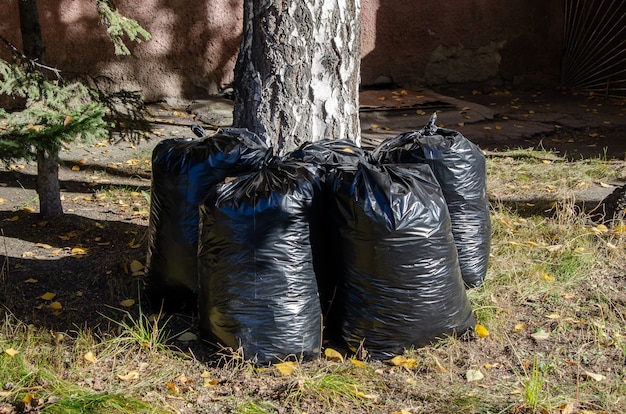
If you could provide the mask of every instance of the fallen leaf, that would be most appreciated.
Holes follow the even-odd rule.
[[[587,378],[593,379],[594,381],[599,382],[604,380],[607,378],[603,375],[594,373],[587,371],[585,371],[584,374]]]
[[[274,365],[277,370],[284,376],[291,376],[294,372],[297,366],[298,365],[294,362],[292,361],[289,361],[280,363]]]
[[[182,342],[187,342],[194,341],[198,339],[196,335],[190,332],[184,332],[183,334],[179,335],[176,339]]]
[[[475,326],[475,330],[477,334],[480,338],[486,338],[488,335],[489,337],[489,331],[484,326],[480,324],[476,324]]]
[[[550,336],[549,332],[543,331],[539,331],[530,335],[535,341],[539,341],[546,340],[550,338]]]
[[[18,354],[20,352],[12,348],[9,348],[4,351],[4,352],[11,357],[13,357]]]
[[[73,247],[70,252],[72,255],[76,255],[78,256],[87,254],[87,250],[81,247]]]
[[[134,260],[130,263],[129,267],[132,274],[134,275],[139,272],[140,272],[144,269],[144,265],[140,262],[138,260]]]
[[[70,115],[66,116],[64,120],[63,125],[66,126],[71,123],[73,119],[72,116],[68,116]]]
[[[516,323],[512,332],[514,333],[518,333],[521,332],[526,329],[527,325],[524,323]]]
[[[97,359],[94,354],[90,351],[84,355],[84,359],[88,361],[88,362],[95,363],[97,362]]]
[[[466,371],[466,380],[469,382],[479,381],[483,379],[484,378],[484,374],[479,370],[470,369]]]
[[[40,297],[40,298],[44,300],[51,300],[56,297],[56,293],[51,292],[47,292]]]
[[[10,222],[14,222],[19,220],[19,216],[15,215],[15,216],[10,217],[12,218],[6,219],[6,220]]]
[[[62,305],[60,302],[56,301],[49,305],[49,309],[56,311],[58,311],[62,310]]]
[[[80,171],[80,167],[77,165],[73,165],[75,166],[72,166],[71,170],[74,171]]]
[[[118,378],[123,381],[127,381],[134,380],[139,378],[139,372],[135,370],[132,370],[127,373],[123,375],[118,375]]]
[[[337,351],[331,348],[327,348],[324,350],[324,354],[327,360],[343,363],[344,362],[344,358],[342,354],[341,354]]]
[[[166,386],[175,394],[179,394],[180,392],[180,390],[178,386],[172,382],[166,382]]]
[[[29,405],[35,397],[35,395],[34,394],[29,392],[24,396],[22,400],[25,403],[23,404]]]
[[[391,359],[391,363],[395,366],[398,366],[403,367],[407,369],[416,369],[418,365],[418,363],[416,359],[412,358],[407,358],[403,356],[399,355]]]
[[[374,394],[366,394],[360,391],[359,391],[356,393],[357,397],[368,400],[376,401],[378,398],[378,396]]]
[[[362,361],[358,360],[354,358],[350,358],[349,361],[354,365],[360,368],[363,368],[367,365]]]
[[[134,305],[135,304],[135,300],[133,299],[128,299],[121,301],[120,304],[121,305],[125,307],[130,307]]]
[[[33,284],[38,282],[38,280],[33,278],[30,278],[26,280],[25,279],[24,283],[29,283]]]

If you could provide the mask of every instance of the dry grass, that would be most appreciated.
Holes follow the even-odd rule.
[[[622,227],[606,228],[592,223],[576,209],[571,193],[593,182],[605,182],[624,174],[624,165],[599,159],[569,162],[544,151],[523,150],[489,155],[490,193],[495,196],[492,208],[493,237],[490,266],[484,286],[468,292],[478,322],[490,331],[487,337],[447,338],[425,348],[406,350],[406,364],[395,365],[387,361],[320,360],[297,364],[289,376],[272,367],[259,369],[235,353],[202,358],[193,352],[205,346],[198,342],[181,350],[171,347],[184,345],[172,340],[167,317],[130,316],[116,322],[115,334],[99,335],[86,328],[64,333],[50,332],[26,325],[12,315],[10,303],[0,311],[0,413],[36,412],[67,413],[79,412],[134,413],[138,412],[213,413],[557,413],[626,413],[626,236]],[[507,201],[507,195],[531,200],[538,195],[555,201],[550,210],[537,215],[523,215]]]

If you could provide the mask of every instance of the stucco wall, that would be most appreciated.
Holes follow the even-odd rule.
[[[459,0],[443,2],[438,0],[362,0],[362,84],[371,84],[379,80],[389,80],[405,87],[429,86],[452,82],[470,82],[549,83],[558,81],[563,28],[563,0],[509,0],[505,2],[489,0]],[[98,23],[97,13],[92,0],[46,0],[39,3],[47,63],[63,70],[107,75],[123,83],[126,88],[142,90],[146,99],[153,100],[168,97],[194,98],[216,93],[220,87],[231,81],[241,33],[242,0],[210,0],[193,2],[181,0],[148,0],[140,2],[116,2],[123,13],[139,21],[154,36],[151,41],[131,46],[135,57],[116,57],[102,25]],[[0,34],[17,45],[21,44],[18,27],[17,0],[11,0],[0,5]],[[5,49],[0,48],[0,53],[6,57]]]

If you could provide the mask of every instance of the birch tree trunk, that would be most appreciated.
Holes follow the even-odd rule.
[[[244,0],[244,26],[242,43],[235,69],[234,87],[235,91],[234,126],[247,128],[267,140],[275,149],[275,153],[282,155],[295,149],[303,142],[327,139],[347,139],[360,144],[359,106],[358,95],[360,64],[360,0]]]

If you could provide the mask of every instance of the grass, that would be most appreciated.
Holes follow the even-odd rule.
[[[292,373],[286,376],[274,367],[255,367],[236,352],[198,355],[208,347],[199,340],[191,344],[176,343],[171,332],[168,315],[133,314],[122,311],[105,335],[88,326],[60,334],[24,324],[10,312],[11,304],[0,311],[0,413],[4,405],[27,405],[45,413],[101,412],[124,413],[283,413],[345,413],[560,413],[564,412],[611,413],[626,412],[626,236],[619,227],[600,227],[579,210],[571,194],[594,183],[606,182],[624,175],[624,165],[602,159],[569,161],[547,151],[521,150],[488,155],[493,235],[489,272],[483,287],[467,291],[478,322],[489,330],[487,338],[445,338],[431,346],[407,351],[404,356],[415,363],[397,367],[387,361],[321,360],[297,363]],[[510,201],[530,202],[539,195],[551,201],[550,208],[529,215]],[[105,197],[118,197],[123,203],[145,202],[141,193],[104,190]],[[480,372],[481,377],[468,377],[468,372]],[[171,349],[174,342],[181,350]]]

